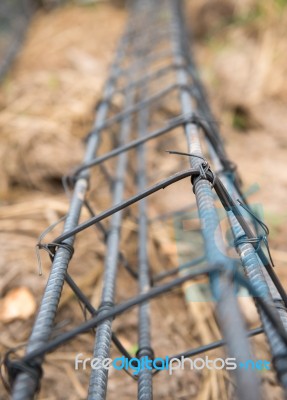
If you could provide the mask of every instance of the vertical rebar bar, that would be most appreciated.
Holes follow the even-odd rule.
[[[71,253],[68,248],[60,248],[56,253],[46,287],[27,347],[26,352],[28,354],[39,347],[48,340],[51,334],[56,313],[71,255]],[[80,175],[75,184],[67,217],[64,227],[64,232],[67,232],[78,224],[81,211],[89,179],[89,171],[84,171]],[[26,400],[33,399],[38,385],[38,380],[33,375],[23,372],[18,374],[13,389],[13,400]],[[121,42],[114,61],[106,87],[104,92],[106,96],[110,96],[114,90],[117,78],[119,74],[119,64],[124,54],[126,43],[125,37]],[[84,162],[88,162],[93,159],[97,150],[100,139],[100,130],[96,134],[90,135],[88,140]],[[102,126],[106,118],[109,107],[108,103],[101,103],[96,116],[94,127],[95,130]],[[74,240],[74,236],[66,241],[70,246],[73,246]],[[44,360],[38,359],[36,363],[40,366]]]
[[[211,276],[211,286],[214,295],[218,300],[217,309],[220,322],[220,326],[227,343],[229,354],[239,362],[245,363],[247,360],[252,359],[241,314],[235,297],[234,288],[223,278],[218,279],[218,276]],[[210,183],[205,180],[198,180],[194,185],[194,191],[196,198],[201,224],[202,233],[204,238],[206,258],[211,265],[215,264],[224,266],[226,270],[230,269],[230,264],[224,252],[224,246],[222,236],[220,229],[219,218],[214,203],[213,194],[211,190]],[[182,5],[182,0],[170,0],[171,8],[173,32],[171,37],[174,53],[174,62],[180,64],[184,64],[185,60],[185,52],[188,50],[183,48],[181,38],[181,33],[183,29],[183,22],[180,17],[180,12]],[[259,383],[255,372],[242,369],[237,369],[235,373],[237,378],[238,386],[238,394],[240,398],[249,399],[260,399]],[[185,126],[185,131],[188,147],[188,151],[203,158],[198,131],[196,124],[188,123]],[[180,90],[180,97],[183,113],[190,113],[194,112],[193,100],[190,93],[185,90]],[[180,86],[184,88],[189,85],[189,75],[186,69],[182,68],[176,72],[177,80]],[[202,161],[195,157],[190,157],[190,163],[193,168],[199,168]]]
[[[138,231],[138,265],[139,293],[144,293],[150,289],[150,278],[149,263],[147,249],[148,231],[147,208],[147,200],[144,199],[139,202],[138,221],[139,226]],[[143,303],[139,308],[139,312],[138,316],[139,322],[138,332],[139,336],[138,341],[138,349],[137,356],[140,360],[145,357],[153,358],[151,346],[150,325],[149,308],[149,303]],[[153,396],[152,381],[152,369],[145,368],[140,370],[138,378],[138,400],[152,400]],[[145,144],[137,147],[137,184],[139,193],[146,188],[147,179],[146,172],[146,163]],[[143,138],[146,134],[148,129],[149,115],[149,110],[147,106],[141,110],[138,115],[138,138]],[[144,83],[139,90],[139,97],[146,98],[148,94],[148,83]],[[149,67],[144,62],[143,69],[144,73]],[[143,4],[138,2],[139,6]],[[154,17],[152,14],[150,18]]]
[[[119,255],[119,249],[120,233],[122,218],[122,212],[118,212],[112,217],[108,233],[105,263],[105,271],[104,275],[101,302],[98,313],[100,315],[113,307],[115,294],[115,287]],[[94,358],[101,359],[109,358],[110,350],[112,330],[112,320],[106,320],[97,327],[95,344],[94,349]],[[108,369],[103,367],[96,370],[92,370],[90,378],[88,400],[101,400],[105,399],[106,395],[108,376]],[[126,170],[128,163],[128,154],[125,152],[119,155],[116,170],[116,176],[114,181],[113,206],[121,202],[124,194]],[[127,143],[131,134],[132,122],[132,115],[128,114],[123,120],[121,124],[120,137],[120,144]],[[131,87],[125,94],[124,110],[131,107],[135,98],[135,90]],[[142,50],[139,42],[131,56],[131,61]],[[137,64],[131,74],[127,76],[129,82],[137,76]],[[132,39],[128,43],[133,46]]]
[[[115,286],[118,262],[120,233],[122,217],[122,212],[118,212],[112,216],[107,238],[107,251],[106,253],[101,304],[98,311],[98,315],[104,313],[114,305]],[[112,320],[106,320],[97,327],[96,334],[96,338],[94,350],[94,358],[101,359],[109,358],[112,330]],[[106,394],[108,370],[104,368],[91,371],[88,400],[97,400],[104,399]],[[119,203],[123,198],[125,183],[125,174],[127,166],[127,153],[122,153],[118,159],[116,170],[116,176],[114,182],[113,205]],[[131,133],[131,117],[126,117],[121,124],[120,143],[126,143]],[[128,107],[133,103],[134,95],[134,90],[126,95],[126,107]]]
[[[270,277],[266,271],[253,246],[251,243],[237,244],[236,248],[247,276],[257,291],[274,310],[286,330],[287,330],[287,313],[280,295]],[[272,325],[262,309],[259,306],[258,310],[270,347],[274,360],[275,367],[280,381],[285,389],[287,388],[287,361],[285,357],[280,357],[284,354],[287,354],[286,346]],[[245,235],[243,230],[233,213],[230,210],[227,214],[234,237],[235,241],[241,238]],[[235,201],[242,200],[234,185],[233,181],[227,173],[223,173],[222,177],[222,181],[232,197]],[[222,165],[210,143],[208,149],[215,168],[220,172],[222,169]]]

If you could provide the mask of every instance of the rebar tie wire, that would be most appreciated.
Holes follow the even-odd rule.
[[[266,333],[274,360],[274,367],[285,392],[287,388],[287,318],[286,314],[287,298],[285,291],[275,273],[267,239],[268,227],[254,215],[241,193],[240,180],[234,163],[228,159],[216,122],[209,108],[208,101],[193,58],[190,52],[184,22],[182,0],[135,0],[131,2],[129,23],[120,43],[102,99],[97,105],[95,122],[92,130],[86,138],[86,153],[83,163],[63,180],[71,187],[70,208],[65,218],[63,233],[49,243],[42,243],[42,234],[36,248],[47,250],[53,263],[43,298],[24,357],[12,360],[10,350],[3,360],[14,400],[33,399],[40,386],[45,355],[80,334],[96,329],[95,354],[99,354],[100,343],[104,343],[107,355],[112,341],[125,358],[132,359],[130,354],[112,330],[112,319],[135,306],[140,306],[139,323],[140,345],[138,357],[146,355],[153,360],[154,354],[150,340],[149,310],[146,306],[149,301],[198,276],[207,275],[210,279],[211,290],[217,303],[217,315],[224,339],[179,353],[168,358],[190,357],[226,345],[229,353],[240,361],[251,356],[247,338],[262,333]],[[146,216],[146,202],[151,195],[188,177],[192,184],[202,225],[205,248],[205,255],[173,270],[164,270],[155,276],[151,273],[143,244],[149,222]],[[116,271],[107,258],[102,301],[98,309],[94,308],[68,272],[69,263],[73,256],[75,235],[92,226],[100,230],[116,265],[117,260],[121,261],[135,279],[139,280],[140,294],[120,304],[114,304],[113,296],[116,277]],[[138,193],[125,200],[122,199],[123,186],[121,182],[126,170],[126,153],[136,148],[140,159],[138,177],[141,168],[145,168],[144,144],[172,132],[176,128],[184,130],[188,149],[187,153],[172,150],[168,153],[189,157],[190,168],[176,173],[147,188],[144,175],[138,185]],[[111,246],[112,239],[116,243],[120,236],[120,230],[111,238],[112,233],[100,223],[111,216],[116,227],[120,229],[121,221],[118,213],[139,202],[142,218],[140,228],[139,251],[144,260],[139,271],[131,267],[118,245]],[[106,171],[107,180],[115,186],[113,206],[96,215],[87,200],[91,168],[118,156],[118,181]],[[51,335],[64,281],[68,284],[91,317],[79,326],[52,339]],[[219,223],[214,204],[214,190],[227,214],[235,236],[234,243],[246,273],[246,278],[216,248],[214,240],[214,228]],[[235,282],[247,288],[257,305],[263,326],[246,333],[233,288]],[[149,114],[173,92],[178,95],[181,113],[156,130],[149,131]],[[246,371],[238,369],[236,375],[239,398],[254,400],[261,398],[255,371]],[[122,131],[124,142],[105,154],[97,155],[102,135],[106,135],[115,124]],[[100,372],[92,374],[89,391],[89,400],[103,400],[106,396],[108,374]],[[138,383],[138,399],[143,400],[152,400],[152,377],[157,371],[134,378]],[[151,87],[170,72],[175,73],[176,81],[153,94],[149,92]],[[199,130],[210,147],[210,156],[214,164],[219,166],[215,170],[202,152],[199,137]],[[113,99],[116,94],[121,94],[125,104],[115,115],[109,115],[113,109]],[[139,135],[134,139],[128,138],[134,117],[139,117]],[[82,207],[87,208],[92,217],[80,224],[79,218]],[[174,275],[180,271],[182,275],[160,285],[155,284],[160,280]],[[242,215],[240,207],[252,216],[252,223]],[[260,247],[261,242],[265,243],[268,253],[268,258]],[[247,261],[243,251],[247,245],[250,256]],[[256,228],[258,224],[264,231],[263,235],[258,235]],[[161,50],[159,43],[169,45],[169,50]],[[148,290],[143,290],[145,281],[150,283]],[[163,62],[163,66],[153,66],[158,62]],[[120,83],[124,77],[126,84]],[[226,189],[226,181],[231,189]],[[262,267],[268,279],[262,273]],[[199,266],[204,261],[205,265]]]

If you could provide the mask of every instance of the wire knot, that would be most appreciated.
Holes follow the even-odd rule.
[[[201,180],[206,180],[210,182],[211,184],[211,188],[213,188],[215,184],[216,178],[216,174],[212,171],[208,162],[205,158],[197,154],[181,152],[177,151],[166,151],[170,154],[173,154],[186,156],[198,158],[203,161],[199,164],[198,171],[198,175],[196,176],[192,175],[191,178],[191,182],[193,186],[193,193],[197,183]]]
[[[52,262],[53,261],[57,251],[59,248],[63,248],[67,250],[69,252],[70,256],[71,259],[74,253],[74,247],[68,243],[64,242],[60,243],[49,242],[51,243],[44,243],[46,244],[41,243],[37,243],[37,245],[36,245],[40,250],[42,249],[46,251],[49,255]]]
[[[43,375],[43,371],[41,365],[34,360],[33,362],[27,362],[23,359],[11,360],[10,355],[16,351],[13,349],[7,352],[4,357],[3,364],[8,380],[8,382],[3,376],[1,372],[2,381],[6,390],[11,393],[12,388],[17,377],[19,373],[24,373],[29,375],[37,385],[36,392],[39,392],[40,388],[40,381]]]
[[[74,252],[74,247],[68,243],[64,242],[60,243],[49,242],[51,243],[44,243],[38,242],[36,245],[36,253],[38,261],[39,276],[40,275],[42,275],[42,264],[40,255],[39,250],[43,250],[47,252],[49,255],[51,261],[53,262],[57,251],[59,248],[63,248],[69,252],[69,256],[70,260],[73,256]]]
[[[270,261],[273,267],[274,267],[274,263],[272,258],[268,240],[269,230],[268,226],[261,220],[247,207],[238,199],[237,201],[244,210],[249,213],[254,220],[260,225],[263,230],[264,233],[260,235],[253,237],[249,237],[245,234],[235,239],[234,242],[235,247],[238,247],[239,245],[248,243],[253,245],[257,247],[254,247],[255,252],[258,252],[261,247],[262,243],[264,243],[267,250]]]

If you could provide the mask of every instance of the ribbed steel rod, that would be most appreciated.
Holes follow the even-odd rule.
[[[274,311],[281,320],[286,331],[287,329],[287,313],[280,295],[274,284],[265,269],[252,244],[246,242],[241,244],[239,243],[236,248],[242,262],[243,267],[250,281],[269,305],[273,307]],[[274,358],[274,366],[283,387],[287,390],[287,359],[281,354],[287,354],[287,350],[286,346],[266,316],[263,310],[259,307],[258,311],[270,346],[271,352]],[[231,210],[227,214],[234,237],[235,241],[244,236],[244,232]],[[230,194],[234,200],[242,199],[234,186],[234,182],[227,173],[222,173],[222,181],[228,189]],[[209,145],[209,152],[213,161],[214,165],[217,170],[222,170],[222,166],[213,148]]]
[[[53,262],[47,284],[28,344],[26,351],[27,354],[40,347],[47,342],[51,334],[53,328],[54,320],[58,306],[66,273],[72,253],[66,248],[63,247],[58,250]],[[86,171],[80,175],[75,185],[68,213],[63,232],[66,232],[77,226],[83,204],[84,197],[87,190],[89,177],[89,171]],[[24,372],[18,374],[13,389],[13,400],[29,400],[34,398],[38,383],[36,378]],[[123,38],[116,55],[114,63],[111,69],[111,73],[106,85],[105,92],[107,96],[113,93],[119,72],[119,64],[124,54],[126,43],[125,38]],[[98,133],[90,136],[87,145],[84,162],[88,162],[94,158],[98,147],[100,138]],[[107,116],[109,105],[106,103],[102,103],[99,108],[96,117],[94,128],[102,126]],[[74,240],[74,236],[65,241],[71,246],[73,246]],[[36,364],[41,365],[44,360],[38,359]]]
[[[119,257],[119,249],[120,233],[122,218],[122,212],[115,213],[111,220],[107,238],[107,244],[101,303],[98,311],[98,315],[104,314],[108,310],[113,307],[115,294],[115,287]],[[109,358],[112,333],[112,320],[106,320],[97,327],[95,344],[93,357],[99,359]],[[108,369],[101,368],[96,370],[92,370],[90,378],[88,400],[100,400],[105,399],[107,386],[108,374]],[[126,171],[128,163],[128,153],[122,153],[118,158],[114,182],[113,201],[113,205],[117,204],[122,201],[124,193]],[[120,143],[127,143],[131,134],[131,116],[129,115],[122,121],[120,132]],[[125,108],[131,107],[134,101],[135,96],[134,89],[126,93]]]
[[[115,286],[119,256],[119,248],[120,234],[122,219],[122,212],[118,212],[113,215],[108,233],[105,266],[101,304],[99,308],[98,315],[104,314],[105,312],[113,307],[115,294]],[[106,320],[97,327],[94,351],[94,358],[103,359],[108,358],[110,354],[110,350],[112,331],[112,320]],[[106,395],[108,376],[108,370],[104,368],[91,371],[88,400],[101,400],[105,399]],[[113,200],[113,206],[122,201],[124,193],[126,172],[128,164],[128,153],[124,152],[119,155],[115,174]],[[134,88],[127,84],[127,91],[125,95],[125,107],[122,113],[126,115],[121,125],[120,138],[120,144],[124,144],[129,141],[132,130],[132,114],[125,111],[133,107],[135,96],[135,92]],[[133,52],[131,52],[131,59],[138,56],[143,50],[145,43],[139,40],[134,46]],[[135,67],[133,73],[128,78],[130,82],[133,78],[133,76],[137,76],[137,68]]]
[[[147,199],[142,199],[138,205],[138,264],[139,294],[143,293],[149,290],[151,281],[150,276],[148,255],[147,251],[148,233],[147,206]],[[148,303],[144,303],[139,306],[138,347],[137,357],[140,359],[144,357],[153,358],[153,355],[151,347],[150,318],[149,314],[150,308]],[[143,369],[139,372],[138,381],[138,400],[152,400],[153,396],[152,376],[152,370],[147,369]],[[145,145],[143,144],[137,148],[137,180],[138,192],[143,191],[147,187],[146,164],[146,156]],[[143,108],[138,115],[138,138],[141,139],[148,133],[149,112],[149,108]],[[139,96],[143,98],[147,98],[149,89],[147,81],[140,89]],[[136,1],[137,12],[139,12],[147,6],[150,1]],[[148,63],[143,62],[143,70],[148,69]],[[153,19],[154,15],[150,13],[150,18]]]
[[[234,294],[234,289],[223,279],[219,280],[215,277],[211,276],[211,286],[213,293],[218,299],[217,311],[221,329],[227,343],[227,347],[230,355],[243,363],[252,358],[249,348],[243,321],[239,311],[239,307]],[[195,183],[194,190],[196,198],[204,241],[207,261],[211,264],[216,263],[226,266],[226,269],[230,268],[230,263],[224,253],[224,247],[222,235],[219,228],[219,218],[214,203],[213,194],[209,183],[204,180],[200,180]],[[182,32],[184,29],[181,14],[182,0],[169,0],[171,7],[171,13],[173,29],[173,33],[171,38],[173,46],[175,63],[184,63],[184,56],[187,51],[183,46],[181,39]],[[259,383],[255,372],[242,369],[237,369],[235,373],[238,385],[238,394],[241,399],[260,399],[259,387]],[[197,126],[191,123],[185,124],[185,131],[189,152],[203,157],[199,137]],[[180,99],[183,113],[190,113],[194,111],[193,99],[189,93],[181,90]],[[189,84],[189,75],[187,71],[183,69],[176,72],[178,82],[181,87]],[[201,161],[196,157],[190,157],[190,163],[193,168],[199,168]]]
[[[122,217],[122,212],[118,212],[112,217],[108,233],[106,254],[101,303],[98,311],[98,315],[104,313],[114,305],[115,285],[119,254],[119,248],[120,232]],[[109,358],[112,333],[112,320],[106,320],[97,327],[95,344],[93,357],[99,359]],[[92,370],[90,379],[88,400],[97,400],[104,399],[106,394],[108,370],[101,368],[102,369]],[[116,176],[114,182],[113,204],[116,204],[122,200],[125,186],[125,176],[127,165],[127,153],[122,153],[118,159],[116,170]],[[131,131],[131,118],[127,117],[123,122],[121,127],[120,140],[122,142],[128,141]],[[126,105],[129,106],[133,103],[134,93],[127,93],[126,101]]]
[[[282,298],[257,254],[253,246],[248,243],[242,243],[236,247],[247,275],[252,283],[266,300],[276,308],[283,325],[287,330],[287,313]],[[259,308],[259,312],[274,358],[275,369],[282,384],[286,389],[287,360],[281,355],[286,353],[286,347],[275,330],[263,311]],[[228,189],[234,200],[239,199],[244,202],[238,189],[237,181],[234,178],[234,173],[231,178],[229,171],[224,171],[224,167],[218,158],[216,151],[209,145],[209,150],[213,161],[218,171],[222,171],[222,181]],[[190,75],[196,80],[197,91],[200,95],[200,103],[211,121],[213,118],[209,108],[204,89],[196,72],[195,63],[189,52],[188,62]],[[228,212],[228,216],[235,239],[242,237],[244,233],[240,225],[232,212]],[[186,37],[183,35],[182,39],[187,47]],[[217,132],[217,129],[214,129],[214,124],[210,124],[210,128]],[[247,212],[245,217],[250,218]],[[219,143],[221,141],[218,134]]]

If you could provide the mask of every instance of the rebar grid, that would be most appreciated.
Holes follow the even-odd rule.
[[[190,357],[226,344],[228,353],[240,363],[252,358],[247,337],[264,332],[268,339],[278,377],[283,387],[287,389],[286,347],[287,343],[286,293],[274,271],[271,261],[260,246],[265,242],[268,250],[267,233],[260,235],[256,229],[266,225],[255,220],[240,188],[240,181],[233,164],[228,158],[189,49],[188,35],[185,29],[182,0],[134,0],[130,5],[130,16],[126,31],[121,41],[101,100],[98,105],[93,129],[87,137],[85,158],[82,164],[64,179],[65,187],[70,186],[72,195],[63,233],[50,243],[38,245],[48,251],[53,261],[49,278],[27,347],[26,354],[21,360],[13,361],[7,358],[6,365],[15,400],[32,399],[39,387],[45,354],[74,337],[92,328],[97,328],[94,349],[94,358],[109,358],[111,342],[130,360],[130,355],[112,330],[112,318],[135,306],[139,306],[138,321],[138,357],[154,358],[151,339],[150,311],[148,301],[200,275],[208,275],[212,292],[217,304],[217,315],[224,340],[168,357]],[[181,267],[154,275],[148,257],[147,241],[149,226],[147,210],[151,195],[184,179],[188,191],[191,185],[186,178],[191,179],[200,220],[205,249],[204,266],[199,266],[203,258],[195,259]],[[68,273],[68,267],[74,251],[75,236],[91,226],[96,226],[103,234],[106,245],[101,303],[96,311]],[[185,143],[190,165],[186,170],[180,170],[152,186],[148,186],[147,161],[148,143],[154,143],[170,133],[176,133],[178,142]],[[63,286],[65,280],[91,315],[90,319],[70,331],[50,339]],[[99,165],[103,168],[106,160],[116,159],[114,176],[106,170],[107,184],[112,186],[112,206],[96,216],[88,200],[90,175]],[[122,211],[138,202],[138,267],[131,266],[120,248]],[[250,332],[246,332],[234,289],[235,283],[245,286],[254,298],[262,321],[262,327]],[[215,203],[218,198],[226,211],[234,237],[234,243],[246,275],[242,276],[226,254]],[[123,264],[138,283],[139,295],[115,306],[116,277],[119,262]],[[235,372],[238,398],[257,399],[261,397],[258,379],[255,371],[238,368]],[[109,371],[101,369],[91,373],[88,395],[89,400],[106,398]],[[138,375],[138,398],[145,400],[153,399],[152,383],[154,372],[144,369]],[[137,193],[128,199],[124,197],[130,150],[136,150],[136,162],[134,166]],[[103,135],[111,135],[115,127],[117,144],[109,151],[98,155]],[[160,127],[155,128],[159,109],[170,102],[172,106],[172,119],[160,119]],[[87,208],[91,216],[88,220],[78,223],[83,206]],[[114,113],[114,96],[121,96],[121,108]],[[156,282],[178,273],[179,277],[157,286]],[[201,142],[208,143],[209,155],[203,154]],[[101,222],[111,216],[107,230]],[[167,85],[166,75],[171,75],[172,81]]]

